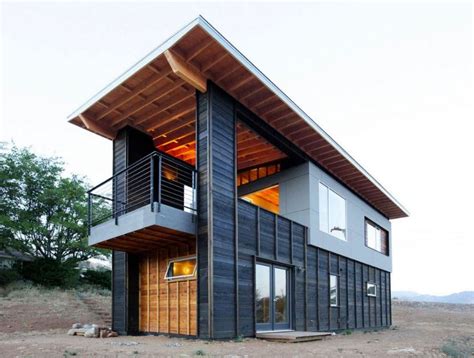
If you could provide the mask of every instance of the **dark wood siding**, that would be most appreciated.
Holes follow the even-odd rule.
[[[112,325],[115,330],[122,334],[133,334],[138,332],[139,316],[139,276],[138,257],[129,253],[118,251],[113,251],[112,268],[113,272],[112,281]],[[137,130],[130,127],[126,127],[119,131],[113,142],[113,174],[117,173],[149,153],[154,150],[153,141],[151,137]],[[117,200],[124,202],[126,195],[132,195],[134,189],[127,185],[125,175],[118,177],[114,183],[114,187],[117,191]]]
[[[270,260],[290,267],[292,272],[293,286],[293,329],[299,330],[320,331],[383,327],[390,324],[389,295],[387,279],[389,273],[376,268],[327,251],[306,243],[307,232],[305,227],[239,199],[238,208],[238,244],[239,290],[239,333],[245,336],[255,336],[254,307],[254,273],[256,260]],[[338,307],[330,307],[329,302],[329,274],[338,275]],[[377,283],[377,297],[368,297],[366,293],[367,281]]]
[[[197,112],[198,144],[199,199],[198,210],[198,261],[199,279],[198,283],[199,301],[199,336],[203,338],[223,338],[232,337],[237,334],[236,325],[236,294],[237,290],[236,271],[236,228],[235,207],[236,203],[235,182],[235,121],[234,100],[214,85],[210,84],[205,94],[198,93],[198,108]]]

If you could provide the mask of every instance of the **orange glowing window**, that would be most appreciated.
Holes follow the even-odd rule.
[[[165,279],[171,280],[172,279],[189,278],[195,276],[196,266],[196,257],[181,257],[183,258],[178,258],[170,260],[168,264],[168,267],[166,272]]]

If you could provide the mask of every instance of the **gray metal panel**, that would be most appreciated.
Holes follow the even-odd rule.
[[[124,214],[118,218],[118,224],[115,226],[115,218],[91,228],[91,233],[89,237],[89,245],[94,245],[107,240],[154,225],[190,234],[196,234],[196,221],[195,214],[187,212],[162,204],[159,212],[152,212],[148,205],[135,210],[129,213]]]
[[[303,225],[309,227],[309,243],[318,247],[390,272],[392,268],[392,247],[391,224],[389,220],[361,199],[350,190],[312,163],[308,162],[243,186],[239,187],[239,196],[247,194],[275,184],[279,184],[280,196],[280,215]],[[323,183],[340,195],[346,200],[346,208],[347,241],[341,240],[331,235],[319,230],[319,182]],[[365,245],[365,216],[389,232],[389,257],[369,248]]]

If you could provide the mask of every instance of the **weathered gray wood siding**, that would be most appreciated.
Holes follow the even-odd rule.
[[[236,199],[235,188],[235,135],[234,102],[226,93],[210,83],[206,94],[197,93],[198,108],[197,113],[199,191],[198,214],[198,308],[198,335],[203,338],[224,338],[236,336],[236,317],[235,232],[236,221],[235,214]]]
[[[297,330],[320,331],[383,327],[391,324],[389,273],[384,271],[307,244],[307,229],[301,225],[257,207],[240,199],[238,205],[238,222],[239,314],[239,333],[245,336],[255,336],[255,311],[254,307],[255,293],[255,262],[259,260],[271,260],[290,267],[292,272],[293,286],[292,328]],[[329,274],[338,275],[339,303],[338,307],[329,307]],[[367,280],[377,284],[377,297],[367,297],[366,286]]]
[[[112,258],[112,328],[121,334],[133,334],[138,333],[138,325],[139,299],[138,292],[139,288],[138,273],[138,258],[134,255],[124,252],[114,250]],[[113,142],[113,173],[115,174],[129,166],[154,150],[153,141],[151,137],[135,129],[126,127],[119,131]],[[127,195],[129,195],[135,191],[126,184],[125,176],[121,176],[114,183],[114,189],[117,190],[117,201],[125,201]]]

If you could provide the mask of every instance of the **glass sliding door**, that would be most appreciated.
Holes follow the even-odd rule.
[[[288,268],[259,262],[256,266],[256,292],[255,296],[256,302],[256,325],[257,331],[282,330],[290,328],[290,305],[289,292],[290,288],[289,279],[289,272]]]
[[[271,281],[271,275],[270,266],[257,264],[256,271],[256,292],[255,296],[256,302],[256,321],[257,327],[261,327],[262,330],[266,330],[271,329],[271,295],[270,283]]]

